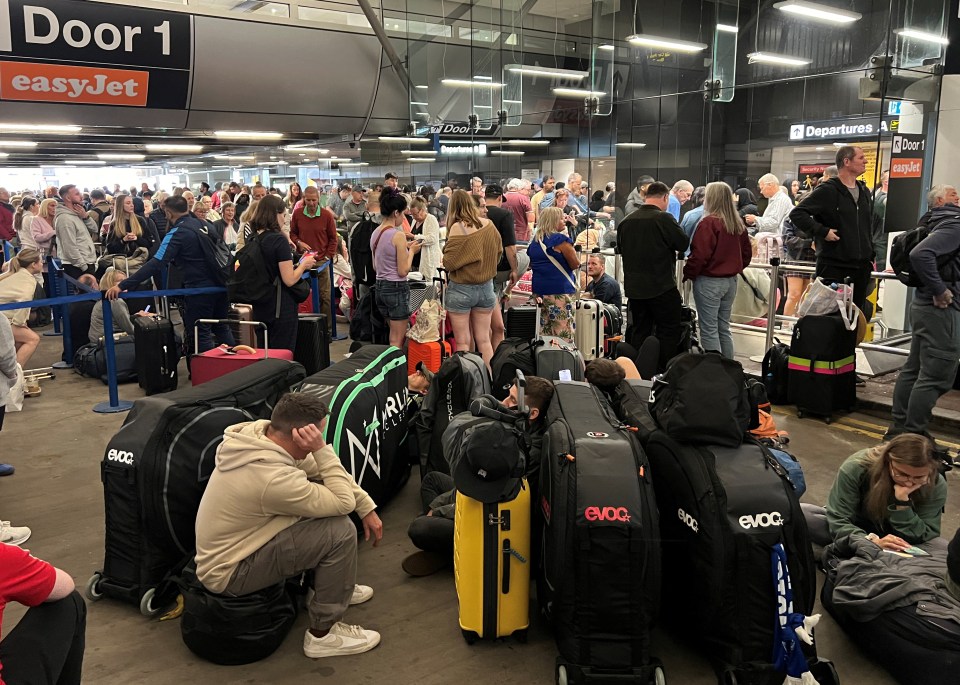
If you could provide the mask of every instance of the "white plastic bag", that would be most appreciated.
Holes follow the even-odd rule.
[[[19,363],[17,365],[17,379],[8,394],[5,411],[8,413],[21,411],[24,399],[25,379],[23,370]]]
[[[851,286],[841,283],[835,291],[830,285],[825,284],[818,278],[814,278],[810,283],[805,291],[797,308],[797,317],[801,318],[807,315],[829,315],[835,313],[851,299],[852,291]]]

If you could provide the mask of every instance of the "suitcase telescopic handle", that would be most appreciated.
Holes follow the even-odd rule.
[[[195,344],[194,353],[199,355],[199,329],[197,325],[201,323],[220,324],[228,324],[237,323],[241,325],[255,326],[259,327],[263,330],[264,338],[264,359],[269,359],[268,327],[264,322],[256,321],[249,321],[225,319],[199,319],[195,321],[194,332],[194,340]]]

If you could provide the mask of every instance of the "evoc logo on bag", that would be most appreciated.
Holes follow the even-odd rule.
[[[613,507],[611,506],[601,507],[592,506],[585,509],[584,516],[587,521],[629,522],[631,517],[626,507]]]
[[[783,525],[783,520],[781,512],[776,512],[763,513],[752,515],[744,515],[739,518],[739,522],[740,526],[747,530],[754,528],[763,528]]]
[[[130,466],[134,466],[134,456],[132,452],[115,449],[110,449],[107,454],[107,460],[120,463]]]
[[[678,516],[679,520],[696,533],[700,532],[699,531],[699,525],[696,519],[694,519],[691,515],[687,513],[682,509],[678,509]]]

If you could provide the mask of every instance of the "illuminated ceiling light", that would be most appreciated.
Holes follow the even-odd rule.
[[[438,161],[434,158],[409,158],[407,161],[411,163],[432,163]]]
[[[492,81],[492,77],[491,76],[481,75],[476,75],[472,77],[475,80],[488,81]]]
[[[588,72],[579,70],[575,70],[560,68],[533,66],[515,66],[507,69],[508,72],[519,73],[525,75],[575,79],[580,80],[588,76]]]
[[[178,161],[170,163],[178,166],[197,165],[203,165],[205,162],[193,161]]]
[[[948,45],[950,40],[940,35],[908,28],[907,28],[894,31],[899,35],[905,38],[909,38],[944,45]]]
[[[244,156],[215,155],[215,159],[230,161],[256,161],[256,155]]]
[[[406,155],[411,155],[415,156],[420,155],[435,155],[438,153],[433,150],[401,150],[399,154]]]
[[[453,87],[479,88],[492,89],[503,88],[505,84],[501,82],[485,81],[479,81],[460,79],[450,79],[446,78],[441,80],[441,84]]]
[[[608,94],[604,91],[596,91],[587,89],[567,88],[558,88],[552,88],[552,92],[557,95],[566,96],[602,97]]]
[[[351,162],[353,158],[340,158],[335,156],[333,157],[326,158],[317,161],[322,161],[334,163]]]
[[[0,140],[0,147],[6,147],[29,148],[33,148],[37,147],[38,143],[31,141],[7,140]]]
[[[416,106],[428,106],[428,102],[412,101],[411,100],[410,104]]]
[[[268,140],[274,140],[282,138],[283,134],[279,132],[255,131],[229,130],[214,131],[214,135],[219,138],[230,139]]]
[[[430,144],[432,143],[431,139],[426,138],[403,136],[379,136],[377,140],[387,143],[398,143],[421,144]]]
[[[203,145],[183,144],[169,144],[160,143],[156,144],[147,144],[144,146],[147,151],[152,152],[172,152],[195,153],[200,153],[203,149]]]
[[[706,44],[645,34],[634,34],[627,37],[627,41],[633,45],[646,47],[666,49],[681,52],[692,53],[704,51],[709,47]]]
[[[0,152],[0,158],[5,158],[9,156],[9,153],[4,152]]]
[[[760,63],[796,67],[805,66],[811,64],[812,60],[771,53],[757,52],[747,54],[749,63]]]
[[[98,158],[102,160],[119,161],[143,161],[146,155],[117,153],[106,153],[104,154],[97,154]]]
[[[312,152],[316,152],[320,154],[327,154],[331,151],[328,149],[320,149],[315,147],[314,144],[309,144],[305,145],[301,144],[302,145],[292,145],[282,147],[286,151],[293,151],[300,152],[298,151],[308,150]]]
[[[536,139],[513,139],[504,141],[500,144],[510,146],[545,146],[550,144],[550,140]]]
[[[48,125],[26,124],[0,123],[0,131],[11,132],[46,133],[62,133],[64,134],[77,133],[81,131],[81,127],[74,125]]]
[[[64,160],[63,164],[68,165],[99,165],[106,164],[106,162],[102,160],[81,160]]]
[[[505,103],[518,104],[522,104],[522,101],[520,100],[503,99],[502,102]]]
[[[362,167],[369,166],[369,162],[350,162],[348,163],[341,163],[340,166],[345,167]]]
[[[615,46],[611,44],[600,44],[602,45],[598,45],[598,49],[601,50],[607,51],[611,51],[615,50]]]
[[[429,86],[425,85],[416,85],[415,88],[417,89],[421,89],[425,90],[429,88]]]
[[[717,31],[723,32],[734,33],[739,33],[739,27],[735,25],[721,24],[717,24],[716,27]]]
[[[524,151],[516,150],[491,150],[490,153],[491,155],[500,156],[522,156],[526,153]]]
[[[641,149],[646,147],[646,143],[624,142],[620,143],[616,143],[616,147],[626,148]]]
[[[859,13],[805,0],[787,0],[783,2],[778,2],[773,5],[776,9],[796,15],[802,18],[839,24],[848,24],[858,21],[863,16]]]

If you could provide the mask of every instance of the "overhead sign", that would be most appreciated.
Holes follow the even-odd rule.
[[[469,122],[445,122],[443,123],[430,126],[429,133],[439,135],[463,135],[492,136],[496,134],[500,127],[499,123],[494,123],[489,126],[481,128],[475,128],[471,126]]]
[[[902,113],[902,101],[890,101],[888,104],[888,114],[893,115],[900,116]]]
[[[927,158],[926,137],[918,134],[899,134],[892,137],[888,192],[889,196],[885,214],[885,232],[908,230],[916,225],[917,218],[922,211],[921,204],[925,189],[924,176]]]
[[[898,135],[893,137],[892,146],[892,157],[890,169],[890,179],[915,178],[921,178],[923,169],[923,155],[925,151],[925,138],[921,136]]]
[[[450,145],[442,144],[440,147],[440,154],[451,155],[478,155],[485,156],[487,153],[487,144],[461,145]]]
[[[871,118],[858,117],[856,118],[840,119],[816,122],[796,123],[790,125],[789,134],[789,141],[823,141],[837,139],[859,138],[875,136],[879,133],[896,132],[899,127],[899,119],[887,117],[878,122],[875,117]]]
[[[5,100],[180,109],[187,107],[193,44],[193,17],[187,14],[144,9],[129,5],[117,5],[66,0],[0,0],[0,99]]]

